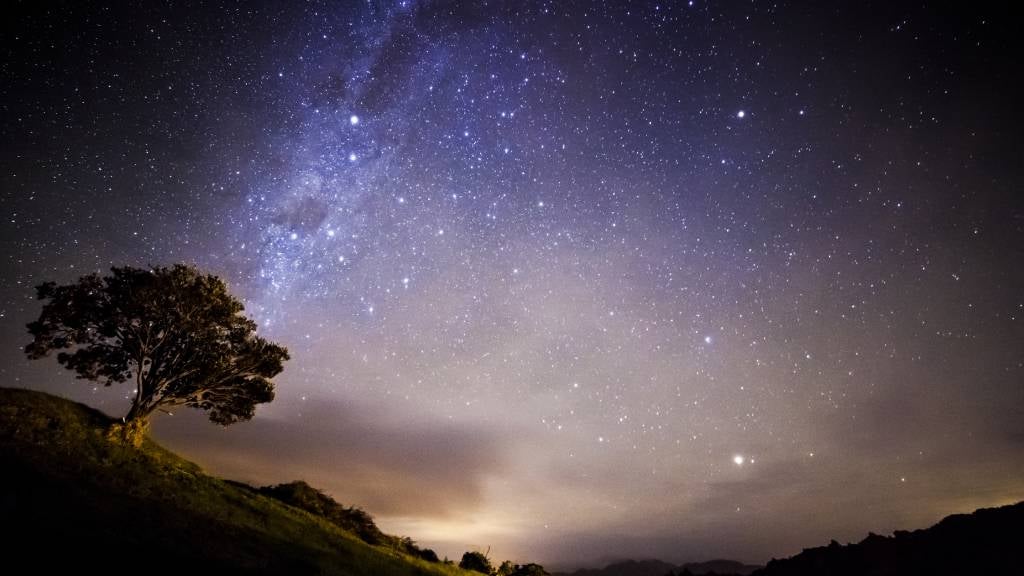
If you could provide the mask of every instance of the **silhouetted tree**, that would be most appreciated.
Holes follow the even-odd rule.
[[[499,566],[495,573],[495,576],[511,576],[515,570],[515,566],[510,560],[506,560]]]
[[[490,575],[493,571],[492,564],[485,554],[477,551],[466,551],[459,564],[459,567],[466,570],[471,570]]]
[[[256,323],[242,315],[243,307],[218,277],[202,273],[193,267],[179,264],[169,268],[138,269],[129,267],[111,268],[111,276],[88,275],[67,286],[49,282],[37,286],[37,298],[46,301],[38,320],[27,325],[33,341],[24,348],[29,358],[37,359],[58,349],[57,361],[79,377],[108,385],[129,381],[135,384],[135,395],[126,419],[126,432],[135,437],[155,409],[184,405],[206,411],[211,421],[224,425],[252,418],[256,404],[268,402],[274,398],[272,378],[281,372],[288,350],[256,335]]]
[[[371,515],[361,509],[353,507],[345,507],[323,492],[301,480],[289,483],[258,488],[259,493],[296,507],[323,518],[341,528],[356,535],[362,540],[372,545],[384,544],[389,537],[377,527]],[[402,539],[395,538],[399,543],[404,544]]]
[[[430,549],[421,549],[412,538],[408,537],[390,536],[384,534],[384,539],[385,543],[394,549],[406,554],[431,562],[438,562],[440,561],[435,552]]]
[[[440,561],[435,551],[429,548],[425,548],[423,549],[419,549],[413,554],[421,559],[430,562],[436,563]]]
[[[541,565],[533,563],[523,565],[516,565],[515,568],[511,574],[511,576],[551,576]]]

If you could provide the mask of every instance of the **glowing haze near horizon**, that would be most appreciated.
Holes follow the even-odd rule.
[[[300,478],[372,513],[383,527],[457,559],[465,549],[490,547],[492,556],[566,567],[622,557],[697,560],[721,556],[757,562],[828,542],[928,524],[947,514],[1024,499],[1024,299],[1019,94],[1008,19],[999,14],[885,3],[832,7],[666,1],[659,3],[304,3],[101,7],[21,5],[4,25],[2,71],[2,383],[53,391],[120,414],[128,389],[94,389],[51,362],[24,360],[25,326],[40,310],[31,286],[122,265],[194,263],[225,278],[267,335],[289,347],[293,357],[277,381],[277,398],[250,423],[221,430],[194,413],[160,417],[155,436],[216,474],[262,484]]]

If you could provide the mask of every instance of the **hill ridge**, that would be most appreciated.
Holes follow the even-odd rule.
[[[411,540],[370,532],[381,537],[380,546],[365,543],[366,536],[342,529],[338,521],[294,506],[254,488],[209,476],[198,466],[146,438],[138,449],[109,441],[105,433],[114,420],[93,408],[42,392],[0,387],[0,456],[5,465],[0,480],[0,514],[5,523],[6,560],[44,573],[72,567],[105,569],[128,566],[149,573],[180,574],[182,570],[236,574],[424,575],[464,576],[470,574],[453,565],[425,560],[393,546],[395,542],[412,544]]]
[[[842,545],[833,540],[826,546],[808,548],[786,559],[773,559],[761,570],[754,572],[755,576],[806,576],[824,574],[835,576],[895,576],[973,574],[1024,574],[1024,564],[1015,559],[1019,546],[1020,530],[1024,523],[1024,501],[1004,506],[978,509],[970,513],[948,515],[930,527],[911,531],[897,530],[889,537],[871,533],[859,542]]]

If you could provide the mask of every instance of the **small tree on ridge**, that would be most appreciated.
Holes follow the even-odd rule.
[[[465,570],[474,571],[489,575],[493,572],[493,567],[486,554],[478,551],[467,551],[464,554],[458,566]]]

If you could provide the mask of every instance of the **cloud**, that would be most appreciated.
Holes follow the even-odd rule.
[[[161,418],[154,426],[154,433],[162,443],[207,467],[216,475],[261,485],[301,479],[327,492],[343,504],[360,506],[375,515],[417,517],[442,517],[469,512],[482,504],[484,481],[505,469],[507,443],[500,445],[498,436],[482,426],[468,426],[428,420],[386,405],[362,405],[346,402],[318,402],[285,419],[259,416],[251,422],[222,429],[208,423],[196,412]]]

